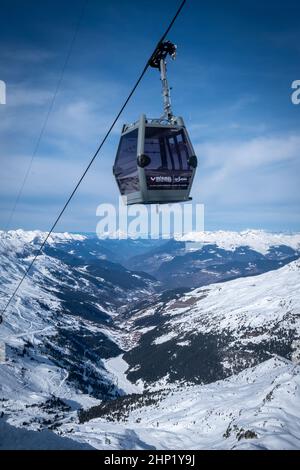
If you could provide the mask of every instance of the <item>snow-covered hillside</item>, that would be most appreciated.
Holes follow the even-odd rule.
[[[52,389],[48,379],[54,373],[47,370],[50,362],[61,370],[55,383],[67,375],[67,381],[80,390],[98,396],[114,395],[117,391],[112,375],[107,372],[103,360],[121,354],[122,332],[114,323],[114,317],[126,302],[150,295],[155,283],[147,276],[128,271],[120,265],[101,259],[91,253],[76,256],[73,252],[79,243],[85,243],[86,237],[80,235],[62,234],[54,234],[44,253],[38,258],[31,273],[24,281],[21,288],[9,308],[0,329],[0,343],[5,344],[7,357],[11,360],[1,366],[9,379],[23,382],[31,391],[31,379],[35,380],[42,393],[46,390],[50,393],[54,393],[56,386]],[[10,293],[18,282],[39,246],[45,235],[41,232],[25,232],[20,230],[0,233],[0,309],[4,306]],[[22,361],[17,360],[19,356],[24,357]],[[45,367],[45,374],[40,370]],[[6,384],[2,381],[0,387]]]
[[[197,331],[202,333],[227,331],[244,344],[261,342],[265,334],[270,333],[272,328],[289,328],[294,327],[296,335],[300,338],[300,261],[297,260],[276,271],[268,272],[254,278],[243,278],[194,290],[177,299],[171,300],[164,308],[163,314],[171,317],[165,324],[168,328],[169,332],[174,331],[179,339],[184,339],[186,333]],[[157,342],[164,343],[163,338],[157,338]]]
[[[246,370],[228,379],[203,386],[185,386],[166,388],[155,393],[140,397],[135,396],[130,399],[123,399],[118,408],[100,405],[81,415],[82,424],[63,425],[62,429],[65,436],[72,427],[72,435],[82,442],[86,442],[98,449],[117,449],[121,447],[129,449],[147,449],[151,448],[164,449],[300,449],[300,367],[280,358],[273,358],[253,368]]]
[[[176,292],[163,295],[154,305],[138,311],[127,322],[128,328],[136,331],[137,344],[125,354],[124,358],[130,365],[129,378],[134,381],[141,379],[149,383],[155,383],[159,380],[185,380],[193,382],[207,382],[220,379],[265,360],[272,354],[279,354],[290,359],[298,354],[300,334],[300,262],[297,260],[280,269],[254,277],[242,278],[201,288],[182,294]]]
[[[72,439],[65,437],[61,437],[49,430],[43,430],[39,432],[31,431],[15,427],[0,419],[0,450],[46,450],[93,450],[93,447],[86,444],[82,444]]]

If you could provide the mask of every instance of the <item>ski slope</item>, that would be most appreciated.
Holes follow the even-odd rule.
[[[132,405],[127,416],[124,410],[124,418],[113,422],[108,421],[113,415],[106,418],[97,418],[83,424],[72,424],[72,433],[73,437],[98,449],[198,449],[300,449],[300,367],[277,356],[253,368],[247,369],[239,374],[223,381],[201,386],[181,386],[164,389],[156,394],[156,403],[149,406]],[[62,427],[63,435],[66,435],[71,426],[67,424]]]

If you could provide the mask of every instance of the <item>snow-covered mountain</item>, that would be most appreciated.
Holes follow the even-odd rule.
[[[162,282],[167,288],[182,287],[193,288],[213,283],[220,282],[241,277],[260,274],[280,267],[300,257],[300,235],[273,234],[268,232],[251,230],[244,232],[202,232],[192,233],[185,236],[170,240],[158,246],[154,246],[147,252],[131,257],[127,262],[127,268],[146,271]]]
[[[99,397],[117,393],[116,387],[107,374],[103,365],[103,360],[121,353],[122,333],[113,320],[127,302],[132,302],[152,294],[157,282],[147,274],[131,272],[118,264],[90,255],[87,262],[84,255],[76,256],[75,248],[79,242],[85,244],[86,237],[79,235],[55,234],[51,237],[50,244],[42,255],[38,257],[31,274],[27,277],[9,309],[1,327],[0,340],[6,344],[7,353],[11,358],[21,354],[30,359],[30,364],[43,362],[45,358],[67,371],[68,381],[84,392],[88,392]],[[0,234],[0,278],[1,286],[0,307],[5,305],[8,294],[13,291],[45,235],[40,232],[28,232],[19,231]],[[16,369],[15,376],[20,377],[20,370]]]
[[[123,357],[130,365],[128,377],[133,381],[140,379],[145,380],[149,383],[155,383],[159,380],[167,381],[184,380],[194,383],[205,383],[220,379],[268,359],[273,353],[291,359],[294,349],[297,349],[300,336],[300,261],[297,260],[275,271],[271,271],[255,277],[242,278],[201,288],[183,294],[169,292],[167,296],[163,294],[154,304],[135,312],[131,318],[127,320],[127,328],[136,332],[137,342]]]
[[[213,283],[199,283],[196,289],[179,288],[165,291],[165,285],[153,275],[134,268],[141,257],[156,264],[160,253],[167,253],[171,261],[179,242],[182,260],[192,252],[206,262],[211,256],[211,239],[201,247],[188,245],[185,252],[183,241],[121,240],[98,240],[88,235],[53,234],[46,250],[38,259],[0,327],[0,343],[6,347],[6,361],[0,364],[0,418],[0,449],[2,431],[21,441],[29,437],[23,430],[48,430],[97,448],[230,448],[234,447],[291,448],[299,447],[299,395],[298,372],[300,333],[300,264],[295,240],[286,240],[276,247],[271,239],[263,257],[274,257],[278,264],[265,268],[266,273],[248,277],[239,270],[232,281]],[[6,304],[7,293],[11,292],[45,236],[42,232],[20,231],[0,232],[0,307]],[[251,247],[233,246],[220,249],[216,244],[215,249],[224,251],[220,265],[224,265],[227,255],[250,256]],[[62,447],[71,447],[70,441],[58,442],[47,435],[47,441]],[[22,428],[18,437],[10,426]],[[32,438],[38,448],[42,445],[39,439]]]
[[[248,369],[225,380],[202,386],[188,386],[168,387],[153,393],[140,396],[131,396],[119,399],[119,403],[112,402],[99,405],[80,415],[80,424],[64,425],[62,429],[65,436],[71,428],[77,439],[99,449],[117,449],[121,447],[129,449],[257,449],[296,449],[300,447],[300,367],[280,358],[275,357],[255,367]]]
[[[274,233],[261,230],[248,230],[240,232],[226,231],[204,232],[192,232],[181,237],[179,237],[179,240],[187,242],[197,242],[206,245],[215,244],[221,249],[234,251],[237,248],[241,246],[246,246],[253,250],[262,254],[267,254],[271,247],[277,247],[284,246],[289,247],[295,251],[300,250],[300,234]]]

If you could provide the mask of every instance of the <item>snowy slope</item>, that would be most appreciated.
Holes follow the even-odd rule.
[[[54,233],[51,237],[50,244],[38,258],[30,275],[26,278],[11,305],[0,329],[0,342],[6,344],[8,358],[22,354],[39,367],[39,355],[68,372],[68,381],[81,390],[98,396],[116,393],[114,374],[106,372],[103,360],[119,355],[122,351],[123,333],[114,323],[114,318],[126,303],[152,294],[156,282],[146,275],[129,271],[120,265],[98,257],[98,252],[86,252],[86,236]],[[46,234],[38,231],[28,232],[18,230],[0,233],[0,308],[5,305],[9,294],[16,286]],[[78,254],[78,244],[84,245],[82,253]]]
[[[216,331],[221,332],[226,330],[232,333],[244,343],[261,340],[261,336],[267,332],[275,325],[287,326],[292,323],[300,336],[300,261],[296,261],[276,271],[263,274],[254,278],[243,278],[220,284],[215,284],[203,289],[197,289],[167,304],[164,313],[173,317],[166,323],[179,335],[182,330],[184,334],[189,331],[205,332]],[[261,328],[261,334],[254,339],[246,334],[248,329],[250,333]]]
[[[73,436],[81,442],[85,442],[99,449],[117,449],[121,448],[134,449],[256,449],[300,449],[300,368],[286,360],[275,357],[251,369],[247,369],[236,376],[209,385],[172,388],[167,388],[143,397],[134,397],[120,405],[121,412],[109,408],[97,407],[81,415],[81,421],[88,421],[81,424],[72,424]],[[62,427],[63,433],[67,433],[71,426],[66,424]]]
[[[93,450],[93,448],[86,444],[81,444],[73,440],[66,437],[60,437],[51,431],[45,430],[38,432],[30,431],[23,429],[13,427],[4,421],[0,419],[0,450],[75,450]]]
[[[86,253],[88,244],[79,256],[78,246],[87,242],[85,235],[53,234],[45,252],[38,258],[30,275],[25,280],[18,294],[12,303],[0,327],[0,347],[5,346],[6,361],[0,364],[0,413],[4,412],[9,424],[35,430],[58,427],[67,416],[70,421],[77,408],[90,406],[99,401],[95,398],[112,397],[125,392],[116,377],[117,371],[106,366],[105,360],[121,354],[124,334],[114,323],[114,318],[125,303],[141,296],[151,295],[153,281],[147,276],[131,272],[119,265],[98,258],[99,253]],[[19,280],[45,236],[43,232],[26,232],[20,230],[0,233],[0,308],[5,305],[9,294]]]

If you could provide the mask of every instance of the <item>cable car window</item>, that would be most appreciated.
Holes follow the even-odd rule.
[[[137,148],[138,131],[136,128],[135,130],[126,134],[121,138],[118,150],[117,155],[115,166],[115,171],[116,173],[125,175],[131,172],[136,168]]]
[[[178,146],[182,161],[183,169],[189,169],[189,166],[188,161],[190,156],[192,156],[192,152],[189,145],[187,143],[184,135],[183,134],[179,134],[177,137]]]
[[[146,127],[145,132],[145,137],[144,152],[151,160],[150,164],[148,165],[146,169],[153,170],[189,170],[188,158],[192,154],[184,135],[184,131],[170,128],[165,129],[157,127]]]
[[[137,155],[137,148],[138,130],[136,130],[129,132],[121,137],[114,167],[114,173],[116,177],[119,188],[122,195],[130,194],[139,190],[139,185],[137,167],[136,163]]]

